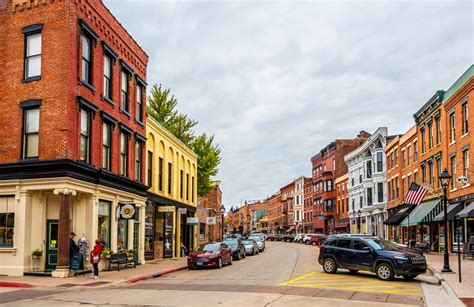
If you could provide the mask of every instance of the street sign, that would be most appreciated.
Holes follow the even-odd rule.
[[[209,225],[215,225],[216,223],[216,218],[214,217],[206,217],[206,224]]]
[[[199,221],[197,217],[188,217],[187,220],[187,225],[198,225],[199,223]]]

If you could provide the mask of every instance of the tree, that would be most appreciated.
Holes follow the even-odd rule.
[[[209,136],[204,133],[196,137],[194,129],[198,122],[184,114],[179,113],[176,109],[178,103],[176,98],[170,94],[170,89],[163,89],[161,83],[158,87],[155,83],[151,90],[151,94],[148,98],[147,109],[147,113],[161,124],[175,136],[194,151],[198,155],[197,176],[197,192],[199,196],[204,196],[213,190],[211,179],[218,174],[218,166],[221,162],[219,145],[214,143],[214,135]]]

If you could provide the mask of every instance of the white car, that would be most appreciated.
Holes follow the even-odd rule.
[[[294,237],[294,242],[301,243],[303,242],[303,237],[306,235],[302,233],[299,234],[296,234],[295,239]]]
[[[311,238],[312,236],[313,238],[314,234],[305,234],[303,238],[302,239],[302,243],[307,244]]]

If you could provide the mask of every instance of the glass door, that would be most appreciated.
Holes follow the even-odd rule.
[[[58,220],[47,220],[47,233],[46,252],[46,256],[45,271],[51,271],[55,269],[57,264],[58,256]]]

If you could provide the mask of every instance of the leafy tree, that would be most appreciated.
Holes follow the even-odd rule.
[[[211,192],[213,188],[211,181],[212,177],[217,175],[218,171],[218,166],[221,161],[220,154],[220,150],[217,144],[214,144],[214,136],[209,136],[204,133],[196,137],[194,129],[198,122],[181,113],[176,110],[177,104],[177,100],[174,96],[170,94],[170,89],[163,89],[161,83],[158,87],[155,83],[151,90],[151,95],[148,97],[147,110],[148,115],[152,117],[160,123],[175,136],[194,151],[198,155],[197,176],[197,192],[199,196],[204,196]]]

